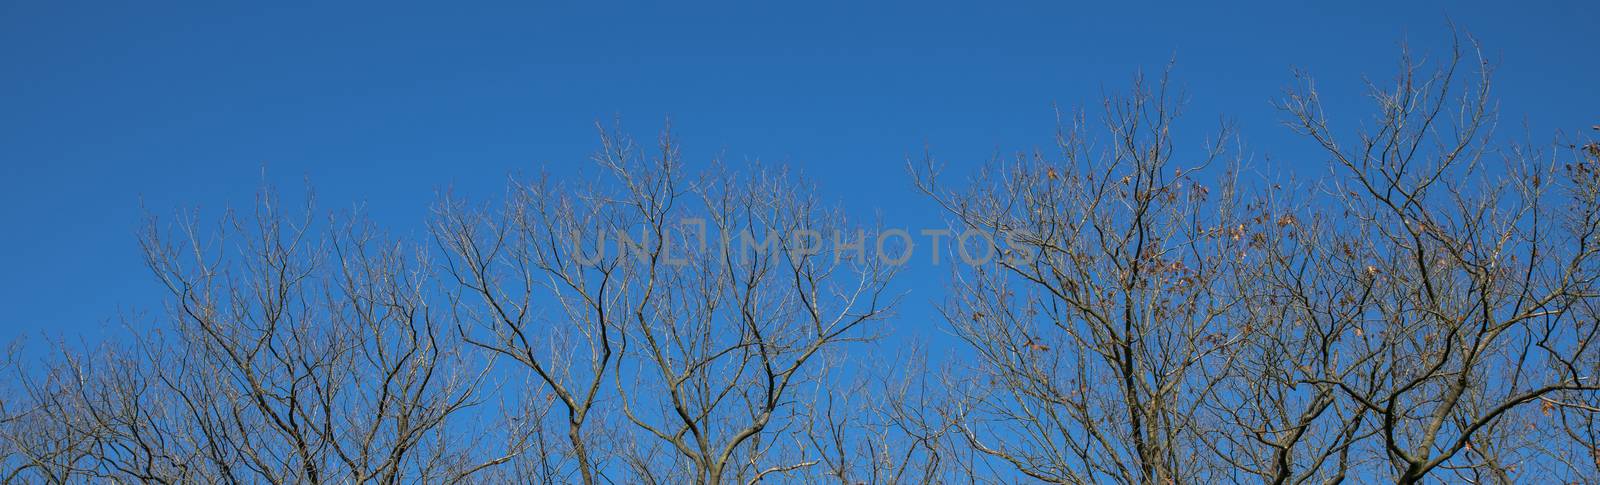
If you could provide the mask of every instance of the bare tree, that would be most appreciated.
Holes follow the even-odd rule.
[[[1203,458],[1197,408],[1217,397],[1219,379],[1231,371],[1240,341],[1250,332],[1225,317],[1241,297],[1233,290],[1241,267],[1249,263],[1252,250],[1232,182],[1210,187],[1192,176],[1205,169],[1225,169],[1227,129],[1189,166],[1179,166],[1171,132],[1178,109],[1163,80],[1152,88],[1137,80],[1129,96],[1108,100],[1098,129],[1078,114],[1059,133],[1055,154],[1033,153],[991,166],[963,192],[943,189],[932,166],[919,172],[919,185],[954,215],[963,229],[986,235],[969,239],[990,244],[982,250],[996,257],[959,275],[943,313],[957,335],[971,346],[978,362],[970,395],[961,405],[960,428],[972,447],[1035,479],[1053,483],[1165,483],[1199,481],[1215,470]]]
[[[484,465],[474,434],[452,426],[473,400],[482,371],[442,327],[429,300],[429,263],[413,248],[379,238],[367,223],[334,219],[321,231],[309,207],[299,218],[287,218],[269,192],[263,194],[253,215],[230,216],[213,230],[184,217],[171,231],[152,220],[142,240],[146,262],[169,293],[170,324],[136,334],[127,344],[108,344],[97,356],[72,353],[27,392],[29,406],[14,419],[42,421],[37,433],[21,433],[24,462],[8,478],[61,483],[81,481],[321,483],[436,481],[461,479]]]
[[[797,472],[819,463],[798,431],[796,415],[827,388],[806,392],[802,383],[823,384],[811,363],[836,345],[872,337],[865,325],[886,315],[892,301],[884,293],[893,270],[861,249],[847,257],[825,250],[823,238],[852,232],[837,212],[826,211],[783,171],[732,172],[720,166],[697,176],[684,176],[676,145],[664,134],[653,153],[645,153],[628,138],[602,131],[602,148],[593,158],[609,183],[585,188],[545,181],[518,186],[506,209],[489,213],[447,208],[435,233],[452,255],[450,273],[462,284],[464,313],[481,328],[466,331],[470,343],[520,362],[550,389],[567,411],[568,449],[578,476],[586,483],[625,475],[642,482],[746,483]],[[609,429],[604,461],[595,457],[590,423],[599,420]]]
[[[1295,483],[1385,478],[1406,484],[1435,479],[1506,483],[1542,476],[1585,476],[1596,454],[1592,438],[1596,390],[1596,243],[1599,206],[1590,145],[1573,146],[1579,161],[1564,161],[1494,138],[1488,62],[1468,62],[1460,45],[1430,74],[1407,55],[1392,88],[1371,87],[1378,116],[1349,141],[1335,133],[1309,80],[1282,102],[1293,127],[1331,156],[1331,174],[1310,193],[1239,177],[1216,143],[1194,155],[1175,155],[1170,130],[1176,109],[1160,88],[1108,101],[1103,139],[1091,135],[1077,115],[1058,138],[1058,155],[1032,154],[992,165],[964,190],[945,189],[931,164],[917,172],[919,185],[967,228],[988,233],[994,260],[958,274],[945,317],[978,359],[959,397],[958,424],[968,447],[1031,478],[1056,483],[1182,483],[1221,480]],[[1199,160],[1176,168],[1174,157]]]
[[[1343,174],[1337,193],[1349,229],[1328,239],[1345,254],[1344,263],[1325,277],[1362,280],[1363,297],[1352,306],[1371,335],[1349,349],[1337,378],[1309,378],[1312,383],[1332,383],[1373,417],[1378,451],[1388,461],[1398,482],[1414,483],[1429,475],[1449,474],[1472,480],[1511,481],[1531,444],[1529,433],[1502,430],[1509,417],[1560,397],[1593,396],[1600,384],[1592,370],[1600,324],[1583,310],[1595,299],[1597,208],[1593,176],[1580,169],[1561,170],[1529,149],[1497,145],[1491,137],[1494,117],[1489,95],[1489,64],[1479,56],[1467,64],[1459,46],[1431,76],[1407,56],[1393,89],[1374,90],[1379,122],[1347,142],[1336,136],[1321,113],[1319,96],[1308,83],[1284,103],[1297,129],[1323,147]]]
[[[0,464],[3,468],[0,483],[16,483],[24,481],[63,483],[85,474],[84,464],[93,454],[95,436],[100,432],[95,423],[89,421],[83,411],[84,403],[79,398],[88,383],[78,355],[63,352],[61,361],[50,361],[37,372],[28,372],[28,366],[19,361],[20,344],[9,347],[3,364],[7,373],[17,377],[6,383],[3,401],[0,401]]]

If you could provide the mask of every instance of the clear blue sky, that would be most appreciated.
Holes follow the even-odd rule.
[[[1335,111],[1357,112],[1361,76],[1389,77],[1402,39],[1429,53],[1448,40],[1447,17],[1479,37],[1498,64],[1503,133],[1531,133],[1540,142],[1600,123],[1599,2],[1531,3],[1493,2],[1326,2],[1320,7],[1280,1],[1231,6],[1216,2],[1054,5],[849,2],[747,2],[675,6],[588,2],[489,4],[319,2],[315,7],[280,2],[101,2],[14,0],[0,4],[0,339],[22,334],[93,335],[122,310],[160,311],[157,287],[140,263],[134,236],[143,203],[158,215],[185,207],[247,207],[265,165],[270,181],[290,189],[309,177],[324,209],[363,204],[394,233],[419,235],[436,190],[449,186],[480,199],[497,196],[510,172],[567,171],[596,146],[592,122],[620,116],[631,131],[649,137],[669,115],[693,163],[718,153],[735,162],[758,158],[791,163],[815,178],[824,192],[864,214],[877,210],[898,226],[936,221],[932,206],[912,192],[904,170],[906,158],[929,146],[959,174],[996,153],[1047,144],[1053,127],[1052,102],[1073,107],[1122,88],[1137,69],[1155,69],[1176,56],[1176,80],[1190,97],[1189,118],[1207,126],[1222,116],[1237,120],[1257,169],[1315,175],[1325,161],[1282,127],[1269,102],[1287,86],[1292,65],[1316,74]],[[913,306],[937,297],[942,285],[936,277],[907,281]],[[930,316],[925,310],[912,310],[908,326]]]

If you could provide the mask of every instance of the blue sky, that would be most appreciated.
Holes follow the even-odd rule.
[[[1502,132],[1541,143],[1600,124],[1600,64],[1594,61],[1600,3],[1389,2],[1104,4],[742,2],[667,6],[601,2],[444,4],[325,2],[316,6],[269,2],[106,2],[18,0],[0,4],[0,335],[93,335],[123,311],[159,311],[157,285],[142,267],[134,237],[144,205],[157,215],[196,206],[209,211],[249,205],[261,177],[291,190],[309,178],[325,210],[362,205],[392,232],[420,236],[429,206],[444,187],[480,199],[498,196],[509,173],[574,170],[597,145],[593,122],[620,117],[628,131],[650,137],[669,115],[692,164],[720,154],[733,164],[758,159],[791,164],[815,179],[823,193],[861,214],[880,212],[891,224],[915,226],[939,220],[932,205],[912,191],[904,162],[928,147],[958,175],[997,153],[1046,145],[1054,127],[1052,103],[1076,107],[1123,88],[1132,74],[1176,59],[1175,80],[1189,98],[1188,119],[1203,128],[1227,118],[1237,122],[1254,168],[1274,174],[1315,177],[1326,160],[1284,128],[1270,102],[1289,85],[1291,66],[1316,74],[1334,116],[1362,113],[1361,78],[1388,79],[1403,40],[1422,53],[1436,53],[1449,40],[1446,18],[1480,38],[1497,67]],[[940,279],[917,277],[904,282],[911,308],[940,296]],[[915,327],[932,313],[912,308],[900,324]],[[1197,143],[1207,133],[1196,130],[1179,136]]]

